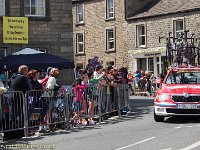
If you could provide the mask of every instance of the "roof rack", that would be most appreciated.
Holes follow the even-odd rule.
[[[168,66],[176,67],[181,66],[196,66],[200,65],[200,51],[199,46],[197,46],[195,45],[199,39],[200,38],[196,38],[193,36],[195,35],[190,33],[190,35],[188,38],[189,30],[185,30],[184,32],[180,32],[179,34],[176,34],[176,37],[172,37],[171,34],[171,32],[165,37],[166,41],[166,58],[168,62]],[[159,43],[162,43],[160,42],[163,37],[159,37]]]

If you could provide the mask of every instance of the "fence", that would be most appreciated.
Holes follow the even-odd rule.
[[[79,117],[86,120],[88,125],[89,118],[98,118],[98,122],[101,123],[103,116],[111,114],[113,112],[117,112],[120,117],[122,112],[128,107],[128,85],[124,83],[125,84],[119,84],[115,87],[105,86],[107,87],[87,87],[82,96],[83,100],[77,105],[75,102],[73,93],[67,93],[62,89],[56,92],[54,91],[37,91],[35,90],[29,91],[24,94],[19,91],[9,91],[0,96],[0,133],[3,133],[18,130],[24,130],[25,137],[29,137],[29,130],[43,126],[47,126],[48,125],[51,130],[54,131],[58,128],[63,129],[69,128],[71,120],[74,120],[75,114],[78,114],[78,118]]]
[[[15,130],[24,129],[24,119],[25,111],[23,106],[24,102],[24,95],[22,92],[18,91],[13,91],[4,94],[0,96],[0,126],[1,130],[6,131],[10,131]],[[17,102],[16,100],[17,98]]]

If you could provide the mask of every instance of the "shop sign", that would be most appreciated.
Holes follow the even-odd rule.
[[[145,57],[150,56],[160,56],[162,54],[158,53],[150,53],[148,54],[144,54],[144,56],[147,56]]]

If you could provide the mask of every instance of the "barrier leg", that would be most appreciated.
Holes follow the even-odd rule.
[[[0,140],[4,141],[3,140],[3,117],[2,112],[3,114],[2,109],[2,104],[1,106],[2,100],[0,95]]]
[[[99,116],[99,123],[101,123],[101,106],[102,94],[102,90],[99,90],[98,104],[98,108]]]
[[[66,129],[70,129],[70,108],[69,103],[70,105],[69,100],[69,96],[66,96],[66,111],[65,109],[66,113],[66,117],[65,115],[66,121],[65,119],[66,123]]]
[[[108,113],[110,110],[110,104],[111,106],[110,99],[110,94],[106,94],[107,96],[106,100],[107,99],[106,109],[106,113]]]
[[[119,86],[117,86],[117,93],[118,97],[117,95],[118,103],[118,116],[121,117],[121,102],[120,97],[121,99],[120,95]]]
[[[24,122],[24,133],[26,138],[29,137],[29,133],[28,129],[29,131],[28,122],[28,110],[27,112],[28,108],[26,97],[28,96],[24,95],[26,96],[23,95],[23,108]]]
[[[127,88],[128,90],[128,84],[125,84],[125,107],[129,108],[129,94]]]

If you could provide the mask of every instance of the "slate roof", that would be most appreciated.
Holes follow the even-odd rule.
[[[156,16],[171,14],[179,13],[183,12],[187,12],[196,10],[200,10],[200,0],[160,0],[152,6],[148,8],[149,7],[144,8],[141,10],[135,15],[127,19],[136,19],[149,17]]]

